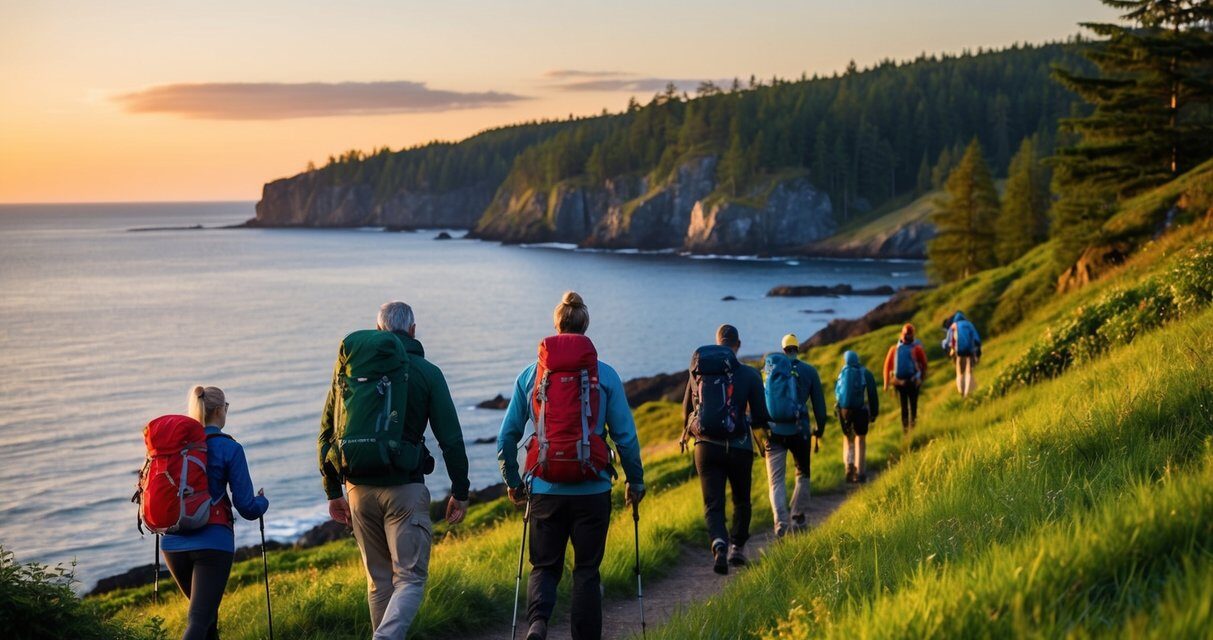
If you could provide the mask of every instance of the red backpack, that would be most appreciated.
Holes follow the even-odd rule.
[[[207,437],[203,426],[191,417],[179,415],[166,415],[152,420],[145,427],[146,460],[140,475],[139,485],[132,500],[140,506],[138,520],[140,531],[144,525],[155,534],[178,533],[194,530],[213,523],[231,526],[232,516],[226,494],[221,500],[212,503],[207,473]]]
[[[570,483],[597,480],[609,464],[607,444],[595,432],[598,422],[600,397],[597,354],[591,340],[580,334],[563,334],[545,338],[539,345],[532,404],[532,414],[537,430],[527,448],[526,467],[534,476],[550,482]]]

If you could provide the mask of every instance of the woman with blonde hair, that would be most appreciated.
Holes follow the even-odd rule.
[[[510,499],[520,507],[526,506],[531,524],[529,540],[532,569],[528,583],[527,640],[544,640],[557,597],[557,586],[563,574],[565,551],[571,540],[574,555],[570,612],[572,640],[596,640],[601,637],[602,616],[599,566],[603,559],[611,511],[612,473],[604,437],[615,442],[627,482],[626,502],[637,506],[645,494],[636,428],[621,380],[614,368],[597,359],[597,351],[585,334],[589,325],[589,312],[580,294],[566,292],[552,314],[557,334],[540,341],[538,360],[520,372],[497,441],[498,458]],[[535,435],[528,439],[527,463],[520,475],[516,451],[528,421],[535,422]]]
[[[217,623],[219,606],[228,580],[235,550],[232,507],[246,520],[255,520],[267,512],[268,503],[263,490],[254,495],[244,450],[231,436],[224,433],[229,405],[222,390],[216,387],[195,386],[190,392],[188,414],[204,425],[207,438],[207,472],[211,497],[211,515],[205,527],[183,533],[165,534],[162,544],[165,561],[176,583],[189,601],[188,619],[182,640],[214,640],[218,638]]]

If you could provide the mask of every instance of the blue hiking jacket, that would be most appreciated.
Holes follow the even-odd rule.
[[[982,346],[980,335],[973,323],[967,319],[963,312],[958,311],[953,317],[952,322],[945,334],[941,346],[945,353],[948,353],[953,341],[959,339],[958,333],[960,323],[965,322],[972,330],[972,334],[975,342],[974,349],[975,353],[980,355]]]
[[[844,353],[845,367],[859,367],[863,372],[867,402],[870,418],[874,421],[879,413],[879,395],[875,379],[870,370],[863,366],[857,353],[849,350]],[[836,407],[841,398],[843,390],[842,385],[843,372],[840,373],[835,386]]]
[[[214,437],[207,440],[207,473],[212,502],[228,495],[235,510],[246,520],[256,520],[268,510],[268,498],[255,495],[244,451],[239,443],[229,437]],[[209,524],[199,529],[185,533],[165,534],[161,544],[163,550],[172,552],[185,551],[212,550],[234,552],[234,533],[232,528],[222,524]],[[207,436],[222,434],[222,430],[215,426],[207,426],[205,432]]]
[[[627,482],[632,488],[639,491],[644,489],[643,472],[635,424],[619,374],[608,364],[599,360],[598,364],[600,408],[595,433],[601,437],[608,437],[615,444]],[[503,479],[508,487],[517,488],[524,482],[519,473],[517,454],[519,443],[523,441],[528,422],[532,422],[531,409],[531,397],[534,387],[537,363],[533,363],[523,370],[517,378],[512,396],[502,423],[497,442],[497,456]],[[593,495],[610,491],[611,479],[604,470],[599,480],[574,483],[552,483],[539,478],[532,479],[531,491],[536,494],[555,495]]]

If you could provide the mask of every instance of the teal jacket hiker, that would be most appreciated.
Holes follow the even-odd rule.
[[[600,437],[606,435],[615,443],[626,479],[631,488],[638,491],[644,490],[643,473],[635,424],[620,377],[612,367],[598,360],[600,410],[595,431]],[[508,487],[515,488],[522,484],[517,457],[519,444],[523,441],[527,426],[531,419],[531,396],[534,388],[536,364],[531,364],[519,374],[497,439],[497,456],[503,479]],[[558,495],[594,495],[610,491],[612,481],[605,470],[599,480],[576,483],[551,483],[539,478],[533,478],[531,490],[535,494]]]
[[[844,407],[851,401],[847,387],[845,383],[848,378],[849,369],[858,369],[861,373],[870,418],[874,420],[879,413],[879,397],[878,388],[874,377],[870,370],[863,366],[857,353],[853,351],[847,351],[844,355],[845,366],[838,376],[835,387],[835,397],[837,406]]]
[[[236,511],[247,520],[255,520],[264,514],[268,508],[268,499],[263,496],[255,496],[244,451],[241,445],[233,439],[222,435],[221,429],[215,426],[207,426],[204,431],[208,437],[207,446],[207,474],[212,501],[217,501],[216,497],[228,498],[228,487],[231,489],[230,500]],[[222,524],[209,524],[199,529],[183,533],[165,534],[162,539],[162,550],[172,552],[210,550],[235,552],[233,527]]]
[[[823,386],[816,368],[801,360],[792,357],[792,365],[796,371],[798,392],[798,397],[806,398],[806,402],[811,406],[818,433],[823,432],[826,421],[827,412],[825,403]],[[813,434],[812,425],[806,412],[795,425],[776,422],[772,419],[770,426],[773,434],[785,436],[803,435],[807,436]]]

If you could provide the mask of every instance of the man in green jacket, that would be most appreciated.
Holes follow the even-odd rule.
[[[320,469],[332,519],[352,527],[368,576],[368,597],[375,640],[403,640],[421,604],[428,571],[432,527],[429,515],[430,495],[424,483],[424,475],[433,469],[434,461],[422,444],[420,463],[411,472],[390,471],[373,475],[347,475],[334,466],[330,452],[334,445],[335,419],[345,404],[335,391],[345,365],[343,348],[335,366],[333,387],[325,405],[318,442]],[[446,521],[457,525],[465,516],[469,489],[468,464],[459,420],[445,379],[439,368],[424,358],[423,346],[415,337],[416,329],[412,307],[398,301],[383,304],[378,315],[378,330],[391,332],[400,341],[407,360],[407,400],[403,420],[404,441],[421,444],[427,422],[442,450],[451,485],[451,496],[447,504]],[[344,485],[348,497],[341,496]]]

